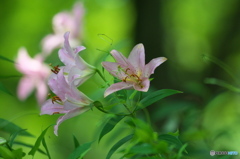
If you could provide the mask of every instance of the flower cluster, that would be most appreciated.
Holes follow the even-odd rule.
[[[54,34],[50,34],[43,38],[42,43],[42,52],[38,54],[33,58],[31,58],[25,48],[19,48],[18,55],[16,61],[16,67],[18,71],[25,75],[20,81],[18,88],[18,92],[17,92],[19,100],[25,100],[36,87],[37,92],[36,96],[39,104],[42,104],[46,99],[48,91],[46,83],[47,79],[51,72],[48,65],[43,62],[51,52],[55,49],[61,47],[62,43],[62,37],[65,32],[69,30],[73,31],[72,32],[72,36],[68,38],[70,38],[70,40],[75,46],[79,44],[81,26],[82,22],[82,18],[84,13],[83,7],[81,3],[76,3],[73,9],[73,13],[65,12],[61,12],[55,15],[53,19],[53,26]]]
[[[37,97],[41,107],[41,115],[48,114],[48,115],[61,114],[65,114],[58,118],[57,123],[54,128],[55,135],[58,135],[58,126],[64,121],[68,119],[81,114],[91,109],[94,101],[87,96],[77,88],[97,72],[106,81],[103,75],[95,67],[90,65],[83,60],[79,54],[86,47],[82,46],[77,46],[80,44],[79,40],[80,36],[79,32],[83,11],[82,5],[77,3],[74,8],[73,13],[62,12],[58,14],[53,18],[54,34],[47,35],[42,42],[43,53],[38,55],[33,59],[29,57],[26,49],[22,48],[19,51],[18,57],[16,61],[16,68],[25,75],[20,82],[18,90],[18,95],[20,99],[25,99],[36,86],[37,90]],[[145,52],[143,44],[138,44],[132,50],[128,58],[124,57],[123,54],[115,50],[110,52],[115,61],[116,62],[102,62],[102,66],[113,76],[114,76],[122,82],[114,83],[107,88],[104,94],[104,97],[123,89],[134,89],[138,91],[147,92],[150,86],[150,76],[158,66],[168,59],[164,57],[160,57],[153,59],[147,64],[145,64]],[[63,40],[62,36],[64,33],[64,42],[62,47],[58,52],[59,59],[65,66],[52,66],[51,70],[43,61],[46,56],[55,49],[61,46]],[[54,94],[54,95],[49,94],[50,99],[46,100],[46,98],[48,91],[46,83]],[[69,30],[71,31],[71,37]]]
[[[65,120],[71,118],[84,112],[90,109],[90,105],[93,101],[88,97],[76,88],[91,77],[96,72],[96,68],[86,63],[78,54],[78,53],[86,48],[82,46],[72,49],[69,43],[69,36],[70,32],[66,32],[64,36],[64,47],[58,51],[60,60],[66,65],[61,67],[56,67],[49,79],[48,84],[51,90],[56,96],[52,97],[43,104],[41,108],[41,114],[47,114],[51,115],[56,114],[65,114],[58,119],[57,124],[54,129],[54,132],[57,136],[58,126]]]

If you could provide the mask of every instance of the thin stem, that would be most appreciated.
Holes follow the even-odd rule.
[[[149,113],[147,109],[145,108],[143,109],[142,109],[144,113],[148,124],[151,125],[151,121]]]

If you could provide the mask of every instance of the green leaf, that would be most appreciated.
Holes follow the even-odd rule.
[[[9,146],[12,147],[14,141],[18,134],[19,135],[22,131],[26,131],[28,129],[21,129],[11,135],[8,143],[9,143]]]
[[[134,90],[132,94],[131,94],[129,98],[130,100],[133,99],[138,92],[137,90]]]
[[[73,135],[74,145],[75,148],[79,147],[80,144],[79,143],[76,137]]]
[[[22,150],[22,148],[18,148],[20,149],[13,150],[12,153],[14,154],[15,158],[13,159],[22,159],[23,156],[25,156],[25,154]]]
[[[41,143],[44,138],[45,135],[48,129],[49,128],[53,125],[51,125],[47,127],[41,134],[36,141],[34,146],[30,151],[28,154],[34,156],[35,152],[38,150]]]
[[[33,145],[32,145],[20,142],[15,141],[14,144],[16,144],[24,146],[29,148],[33,148],[35,146]],[[47,155],[43,150],[39,149],[37,151],[42,154]]]
[[[163,140],[170,144],[174,145],[177,149],[180,149],[183,145],[179,139],[178,138],[178,137],[168,134],[161,134],[163,135],[159,135],[158,138],[159,140]]]
[[[1,55],[0,54],[0,59],[6,61],[16,64],[15,63],[14,61],[7,58]]]
[[[179,93],[183,93],[180,91],[169,89],[161,89],[163,90],[159,90],[154,92],[150,94],[144,98],[139,102],[139,107],[136,109],[138,110],[142,109],[162,99],[171,95]]]
[[[112,116],[114,117],[110,118],[104,126],[102,130],[101,131],[99,138],[99,141],[97,142],[100,142],[101,138],[111,131],[117,124],[117,123],[121,121],[125,116]]]
[[[90,142],[83,144],[79,146],[69,155],[68,159],[78,159],[78,158],[82,159],[83,156],[90,150],[91,146],[91,144],[95,141],[91,141],[93,142]]]
[[[120,140],[114,145],[113,146],[109,151],[107,155],[106,159],[110,159],[110,158],[112,155],[118,148],[131,139],[132,139],[133,135],[132,133],[131,135],[129,135],[125,137]]]
[[[8,76],[0,76],[1,79],[16,78],[19,78],[23,76],[17,75],[10,75]]]
[[[139,144],[132,147],[131,148],[129,151],[129,153],[138,154],[146,154],[144,155],[150,154],[154,154],[158,152],[156,148],[152,145],[148,143],[141,143],[143,144]]]
[[[7,141],[5,138],[1,137],[0,138],[0,145],[2,145],[6,143]]]
[[[15,159],[15,156],[14,155],[10,150],[3,146],[0,146],[0,155],[5,159]]]
[[[186,151],[186,148],[188,145],[186,142],[180,149],[178,152],[177,157],[177,159],[181,159],[183,155],[182,156],[183,151]]]
[[[34,136],[26,131],[22,131],[21,130],[23,129],[13,123],[1,118],[0,119],[0,131],[1,131],[12,134],[16,132],[21,131],[21,132],[18,133],[18,135],[33,137],[34,137]]]
[[[48,158],[51,159],[51,157],[47,146],[44,136],[42,142],[44,149],[45,147],[45,149],[47,153]]]
[[[210,84],[217,85],[230,90],[231,91],[238,93],[240,93],[240,89],[236,86],[230,84],[222,80],[214,78],[207,78],[203,81],[207,84]]]
[[[0,84],[0,91],[4,91],[3,92],[8,94],[12,96],[14,95],[1,83]]]

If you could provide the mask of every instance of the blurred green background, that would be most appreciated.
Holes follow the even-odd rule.
[[[147,63],[153,58],[164,56],[168,58],[166,62],[156,69],[152,83],[152,89],[175,89],[185,92],[168,98],[148,108],[156,131],[160,133],[173,132],[179,129],[181,141],[188,143],[187,149],[191,158],[210,158],[209,151],[240,151],[238,143],[240,142],[239,127],[240,101],[239,94],[228,90],[219,86],[206,84],[205,79],[210,77],[220,79],[238,87],[238,81],[234,81],[224,69],[210,60],[203,58],[213,56],[225,63],[238,80],[240,69],[240,47],[239,43],[240,37],[240,0],[234,0],[179,0],[156,0],[152,1],[136,0],[84,0],[85,14],[83,22],[83,31],[82,44],[88,48],[82,55],[87,62],[100,67],[99,60],[103,59],[106,50],[116,49],[127,55],[137,43],[144,43]],[[53,32],[52,27],[52,19],[54,15],[62,11],[70,11],[76,1],[72,0],[67,1],[63,0],[26,0],[22,1],[18,0],[0,0],[0,18],[1,22],[0,29],[0,55],[14,60],[20,47],[25,46],[32,57],[41,51],[40,43],[43,37]],[[11,121],[37,136],[49,125],[55,123],[59,115],[49,116],[39,116],[39,107],[33,94],[25,101],[19,101],[16,96],[16,88],[20,78],[5,78],[5,76],[20,75],[12,63],[0,60],[0,81],[14,95],[12,96],[0,91],[0,117]],[[65,159],[74,149],[72,137],[73,133],[83,143],[94,140],[98,134],[103,118],[102,114],[95,110],[65,121],[59,128],[59,137],[54,136],[52,127],[48,130],[46,141],[49,147],[52,158]],[[83,159],[104,158],[112,145],[117,141],[115,136],[121,137],[128,131],[125,126],[118,130],[114,130],[114,137],[106,136],[105,140],[99,144],[95,143],[93,148]],[[100,89],[102,84],[98,81],[98,77],[94,77],[81,87],[82,91],[93,98],[97,94],[95,90]],[[37,138],[30,138],[18,137],[18,140],[33,144]],[[47,158],[38,153],[35,158]],[[57,53],[56,49],[53,53],[51,61]],[[113,47],[108,43],[113,39]],[[0,132],[0,136],[8,136]],[[103,37],[97,34],[106,34]],[[24,150],[29,151],[28,147]]]

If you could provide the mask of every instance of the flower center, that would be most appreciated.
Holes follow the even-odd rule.
[[[127,68],[124,72],[126,75],[124,79],[121,80],[124,82],[132,82],[136,83],[141,84],[142,80],[140,78],[140,74],[138,73],[139,74],[132,73],[134,72],[129,69],[131,68]]]

